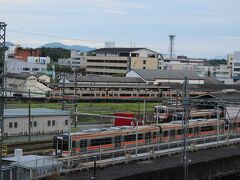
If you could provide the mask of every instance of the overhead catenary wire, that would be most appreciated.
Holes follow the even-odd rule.
[[[83,39],[74,38],[70,37],[60,36],[52,35],[40,33],[36,33],[23,31],[13,30],[7,30],[10,32],[18,33],[23,34],[37,36],[43,37],[56,38],[70,40],[81,41],[86,42],[92,44],[103,44],[106,42],[102,41],[98,41]]]

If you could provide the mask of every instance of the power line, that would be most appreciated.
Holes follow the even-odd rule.
[[[45,37],[56,38],[66,39],[70,40],[81,41],[93,44],[103,44],[106,42],[101,41],[97,41],[82,39],[68,37],[60,36],[51,35],[47,34],[37,33],[22,31],[14,30],[9,30],[7,31],[17,33],[30,35],[37,36]]]

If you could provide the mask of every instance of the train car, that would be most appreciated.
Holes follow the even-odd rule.
[[[159,127],[153,126],[141,126],[137,127],[131,126],[118,126],[120,127],[101,128],[91,129],[76,133],[71,133],[70,136],[66,134],[55,136],[53,140],[53,148],[59,151],[55,152],[62,156],[67,156],[70,152],[67,150],[71,147],[72,151],[71,153],[73,154],[89,152],[110,150],[117,148],[134,146],[136,143],[136,138],[138,144],[141,145],[147,143],[151,143],[151,141],[155,142],[157,137],[159,134]]]
[[[154,113],[155,118],[158,118],[158,122],[161,123],[166,123],[168,122],[182,120],[183,111],[182,107],[168,106],[155,106],[155,115]],[[217,118],[217,113],[215,109],[194,109],[192,110],[191,110],[189,115],[189,119],[195,119],[206,118],[208,119],[213,118]],[[224,113],[222,109],[220,112],[220,117],[221,119],[224,115]]]
[[[182,126],[182,121],[173,121],[175,122],[165,123],[159,124],[159,127],[155,126],[124,126],[105,128],[91,129],[84,131],[76,133],[66,134],[55,136],[53,142],[53,148],[57,149],[58,155],[65,156],[71,153],[72,155],[77,154],[89,152],[96,152],[109,150],[119,148],[125,148],[129,147],[134,146],[138,143],[138,146],[149,144],[153,144],[178,140],[182,138],[183,131]],[[219,127],[219,133],[223,134],[229,131],[239,131],[240,133],[240,122],[236,121],[229,124],[227,121],[223,120],[218,121],[217,119],[195,119],[189,121],[188,137],[190,138],[206,136],[218,134],[218,125]],[[71,149],[71,152],[68,150]]]

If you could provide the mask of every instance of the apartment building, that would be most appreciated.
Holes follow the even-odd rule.
[[[114,75],[119,74],[123,75],[127,73],[130,69],[158,69],[159,67],[159,59],[162,60],[162,56],[158,53],[149,49],[145,48],[102,48],[100,49],[94,50],[89,52],[87,56],[83,56],[83,58],[85,58],[87,62],[87,74],[110,75]]]

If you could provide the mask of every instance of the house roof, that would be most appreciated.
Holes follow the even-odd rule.
[[[70,112],[61,110],[55,109],[38,108],[37,108],[31,108],[31,116],[68,116]],[[21,108],[17,109],[4,109],[4,116],[5,118],[18,117],[25,117],[29,115],[28,108]]]
[[[88,52],[93,53],[99,54],[97,53],[101,54],[106,53],[112,53],[110,54],[117,53],[128,53],[139,50],[143,49],[147,49],[145,48],[101,48],[99,49],[94,50]]]
[[[89,75],[87,76],[78,76],[77,79],[78,82],[95,82],[112,83],[144,83],[144,82],[141,78],[135,77],[119,77],[105,76]],[[71,82],[73,82],[75,79],[73,75],[69,76],[66,78]]]
[[[11,157],[3,158],[3,161],[7,161],[12,163],[12,165],[18,165],[20,166],[28,169],[32,169],[37,168],[50,166],[57,165],[57,161],[53,159],[52,158],[47,156],[30,155],[27,155],[23,156],[15,156]]]
[[[157,70],[149,69],[135,69],[132,71],[134,71],[145,80],[149,81],[153,81],[157,79],[183,79],[187,76],[188,76],[190,80],[200,80],[204,78],[199,77],[197,74],[192,71],[176,70],[163,70],[155,69]]]
[[[225,92],[221,91],[222,92],[207,93],[209,94],[201,95],[194,98],[201,98],[205,99],[203,98],[207,99],[211,98],[220,99],[226,101],[240,101],[240,92],[238,91],[229,92]]]
[[[42,72],[39,72],[35,74],[37,78],[38,77],[43,76],[43,75],[47,76],[49,75],[46,75],[46,74]]]
[[[25,79],[31,76],[32,76],[36,77],[32,74],[28,73],[8,73],[4,76],[7,77],[16,78],[21,79]]]

